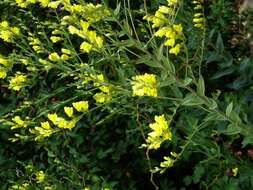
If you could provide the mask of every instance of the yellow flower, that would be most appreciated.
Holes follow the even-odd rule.
[[[235,178],[238,174],[238,168],[236,167],[237,168],[233,168],[232,170],[232,174]]]
[[[63,48],[62,47],[61,52],[65,54],[70,55],[73,53],[72,51],[68,49]]]
[[[178,1],[180,0],[167,0],[168,4],[168,6],[174,6],[178,4],[179,2]]]
[[[49,60],[56,62],[60,61],[61,59],[59,55],[57,54],[59,53],[53,52],[55,53],[51,53],[48,58],[49,58]]]
[[[14,116],[16,117],[12,118],[12,120],[15,124],[11,127],[11,129],[22,128],[26,128],[28,125],[25,121],[20,118],[20,116]]]
[[[57,124],[58,116],[55,112],[54,114],[48,114],[47,116],[50,121],[55,125]]]
[[[40,171],[36,173],[36,177],[37,183],[41,183],[44,182],[45,178],[45,175],[43,171]]]
[[[88,101],[78,101],[80,102],[76,102],[72,103],[73,107],[79,112],[86,112],[88,110],[89,104],[88,106]]]
[[[163,44],[166,46],[168,46],[173,47],[175,44],[175,39],[169,39]]]
[[[4,30],[0,32],[0,38],[1,38],[6,42],[11,42],[12,37],[12,33],[11,32],[7,30]]]
[[[41,127],[48,130],[52,128],[51,127],[48,121],[44,122],[41,122]]]
[[[64,111],[67,115],[68,117],[72,117],[73,115],[73,107],[64,107]]]
[[[17,73],[14,78],[13,76],[10,80],[9,88],[15,90],[15,91],[19,91],[22,88],[26,86],[27,86],[28,82],[28,80],[26,76],[19,73]]]
[[[180,52],[181,46],[182,45],[178,44],[177,45],[169,50],[170,55],[171,54],[175,54],[176,55]]]
[[[130,83],[132,84],[133,96],[152,96],[156,97],[157,95],[157,87],[156,76],[152,74],[148,74],[146,73],[143,75],[139,75],[131,78],[134,80]]]
[[[42,7],[47,7],[50,1],[51,0],[38,0],[40,3]]]
[[[153,131],[148,134],[148,136],[147,141],[146,139],[148,149],[158,149],[163,142],[167,140],[171,140],[172,138],[172,134],[169,128],[168,122],[166,120],[164,115],[160,115],[162,116],[155,116],[155,123],[150,124],[149,126]]]
[[[56,43],[62,40],[62,38],[60,37],[55,36],[51,36],[50,39],[53,43]]]
[[[60,59],[65,61],[70,59],[70,56],[65,54],[62,54],[60,58],[62,58]]]
[[[7,74],[6,68],[5,70],[3,67],[0,67],[0,79],[2,79],[6,78]]]
[[[102,92],[98,93],[96,93],[93,97],[97,103],[102,103],[109,102],[111,100],[111,96]]]
[[[89,53],[92,49],[92,45],[84,41],[80,46],[80,50],[83,52]]]

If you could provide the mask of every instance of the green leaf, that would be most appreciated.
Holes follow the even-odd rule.
[[[229,124],[226,130],[221,132],[226,135],[233,135],[240,134],[242,130],[241,129],[239,126],[233,124]]]
[[[204,104],[203,100],[197,96],[190,94],[189,94],[183,99],[182,104],[182,105],[187,106],[195,106]]]
[[[205,121],[225,121],[228,119],[221,114],[217,112],[212,112],[210,113],[205,117]]]
[[[205,168],[201,166],[196,166],[195,171],[194,169],[193,180],[194,184],[198,183],[203,175],[205,174]]]
[[[230,117],[231,113],[233,109],[233,102],[232,102],[227,106],[226,111],[226,116]]]
[[[205,85],[204,80],[201,74],[198,81],[197,89],[197,93],[201,96],[205,96]]]

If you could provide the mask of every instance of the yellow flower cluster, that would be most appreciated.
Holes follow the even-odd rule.
[[[22,120],[20,116],[14,116],[16,117],[12,118],[13,123],[12,124],[11,130],[12,128],[12,130],[18,128],[27,128],[28,124],[28,121],[26,121]],[[28,119],[30,118],[26,118],[26,120]]]
[[[165,169],[172,167],[176,161],[177,157],[178,157],[177,153],[173,152],[169,153],[172,155],[170,156],[164,156],[164,162],[163,160],[160,164],[160,167],[154,167],[156,168],[152,171],[154,172],[158,172],[163,173],[167,170]]]
[[[10,79],[9,88],[10,89],[12,89],[16,91],[20,91],[20,89],[28,85],[29,83],[28,78],[27,80],[27,76],[24,75],[18,72],[17,74],[16,72],[16,75]]]
[[[88,41],[84,41],[80,46],[80,50],[83,52],[89,53],[92,50],[99,51],[103,46],[103,38],[97,35],[96,31],[89,30],[90,23],[82,20],[80,22],[81,29],[80,30],[72,25],[69,26],[68,29],[71,34],[75,34],[84,39]]]
[[[182,45],[176,41],[183,40],[184,37],[183,32],[183,28],[181,24],[173,24],[172,19],[175,13],[175,7],[179,4],[179,0],[168,0],[167,5],[168,6],[160,6],[158,10],[156,12],[154,16],[146,16],[143,18],[153,23],[152,27],[155,28],[160,28],[155,34],[156,37],[165,37],[166,41],[165,41],[164,45],[170,47],[169,52],[170,54],[174,54],[177,55],[182,47]]]
[[[177,55],[179,53],[182,46],[182,45],[178,43],[176,45],[176,41],[178,40],[182,40],[183,38],[183,29],[181,24],[174,24],[171,26],[166,26],[159,29],[155,34],[155,36],[160,37],[166,37],[166,41],[165,41],[164,45],[170,47],[169,53]]]
[[[194,11],[195,9],[194,19],[193,17],[193,22],[195,27],[203,29],[205,26],[205,20],[204,15],[203,11],[204,13],[204,8],[202,4],[202,0],[194,0],[193,3],[195,4]]]
[[[97,103],[102,103],[109,102],[111,99],[111,94],[110,96],[111,91],[110,87],[106,83],[104,76],[101,74],[95,76],[93,75],[90,77],[93,78],[94,84],[94,86],[99,88],[102,91],[100,92],[95,94],[93,97]]]
[[[91,3],[83,3],[82,5],[78,4],[74,4],[72,5],[70,0],[16,0],[17,5],[22,8],[27,8],[28,5],[31,4],[39,3],[42,7],[46,8],[46,7],[54,9],[58,9],[57,8],[61,3],[62,7],[62,10],[66,11],[72,14],[75,14],[80,15],[88,21],[88,22],[93,23],[97,22],[106,17],[112,14],[111,13],[107,8],[106,8],[100,4],[95,5]]]
[[[66,115],[71,119],[69,120],[68,120],[64,118],[57,115],[56,113],[50,114],[47,115],[49,121],[41,122],[41,126],[39,127],[35,127],[34,129],[30,129],[30,131],[31,133],[36,135],[35,141],[36,140],[41,140],[47,137],[49,137],[60,129],[71,129],[75,127],[78,120],[78,118],[74,117],[74,108],[79,112],[84,113],[88,111],[88,108],[89,106],[87,101],[78,101],[80,102],[76,102],[72,103],[73,107],[64,107],[64,111]],[[50,124],[50,121],[54,126],[58,127],[56,128],[52,128]]]
[[[42,171],[38,171],[37,173],[36,171],[36,175],[35,173],[36,177],[37,183],[43,183],[44,181],[46,176],[44,172]]]
[[[133,96],[151,96],[156,97],[157,95],[157,85],[156,76],[153,74],[149,74],[145,73],[144,75],[139,75],[132,77],[133,81],[131,81],[132,88],[133,92]]]
[[[179,0],[167,0],[167,6],[160,6],[158,10],[156,12],[154,16],[144,16],[144,19],[149,21],[153,23],[152,27],[155,28],[161,27],[165,25],[170,25],[171,23],[170,19],[167,18],[167,16],[174,16],[175,14],[175,7],[179,4]]]
[[[20,31],[19,28],[15,27],[10,27],[8,22],[7,21],[4,21],[0,22],[0,38],[2,39],[6,42],[13,42],[14,37],[20,35]]]
[[[28,42],[29,40],[29,45],[31,45],[33,50],[37,53],[43,53],[45,52],[45,48],[44,50],[41,40],[38,38],[32,37],[34,36],[30,33],[29,32]]]
[[[61,53],[61,57],[57,52],[54,52],[49,54],[48,59],[53,62],[67,61],[68,60],[72,57],[70,56],[74,53],[72,51],[68,49],[62,48],[61,51],[62,55]],[[44,60],[45,65],[49,65],[45,62]]]
[[[162,116],[155,116],[155,123],[150,124],[149,126],[153,131],[148,134],[148,137],[146,141],[147,144],[142,146],[147,147],[149,148],[147,149],[156,149],[160,148],[160,146],[163,142],[167,140],[171,140],[172,138],[172,134],[169,128],[168,122],[166,120],[164,115],[160,115]]]
[[[49,4],[51,0],[16,0],[17,5],[22,8],[28,8],[26,7],[30,4],[41,3],[39,4],[43,7],[47,7]]]
[[[0,54],[0,79],[2,79],[6,78],[8,70],[11,68],[11,65],[7,58],[6,58]]]

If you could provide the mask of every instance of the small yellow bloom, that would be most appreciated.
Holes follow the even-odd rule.
[[[59,53],[53,52],[55,53],[51,53],[48,58],[49,58],[49,60],[56,62],[60,61],[61,59],[59,55],[57,54]]]
[[[57,124],[58,116],[55,112],[54,114],[48,114],[47,116],[50,121],[55,125]]]
[[[67,115],[68,117],[72,117],[73,115],[73,110],[74,112],[73,107],[64,107],[64,111]]]
[[[80,46],[80,50],[83,52],[89,53],[92,49],[92,45],[84,41]]]
[[[233,168],[232,170],[232,174],[235,178],[238,174],[238,168],[236,167],[237,168]]]
[[[28,84],[28,80],[26,76],[19,73],[17,73],[14,78],[13,76],[10,80],[9,88],[15,90],[15,91],[19,91],[20,89],[24,87]]]
[[[61,51],[63,54],[71,55],[73,52],[72,51],[68,49],[62,48]]]
[[[170,55],[171,54],[175,54],[176,55],[180,52],[181,46],[182,45],[178,44],[177,45],[169,50]]]
[[[51,127],[48,121],[44,122],[41,122],[41,127],[47,130],[51,129]]]
[[[36,177],[37,183],[41,183],[44,182],[45,178],[45,175],[43,171],[40,171],[36,173]]]
[[[111,100],[111,96],[102,92],[98,93],[96,93],[93,97],[97,103],[102,103],[109,102]]]
[[[80,102],[76,102],[72,103],[73,107],[79,112],[86,112],[87,111],[89,106],[88,101],[78,101]]]
[[[62,40],[62,38],[57,36],[51,36],[50,39],[53,43],[56,43]]]
[[[7,73],[6,69],[5,69],[1,67],[0,68],[0,79],[2,79],[6,78],[7,74]]]

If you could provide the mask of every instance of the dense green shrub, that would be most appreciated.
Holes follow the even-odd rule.
[[[164,0],[116,0],[93,1],[77,0],[2,0],[0,4],[1,17],[0,24],[0,153],[0,184],[3,189],[60,189],[106,190],[113,189],[183,189],[251,189],[253,185],[252,169],[253,147],[253,121],[252,112],[253,104],[252,17],[252,9],[237,7],[236,2],[221,0],[210,1]]]

